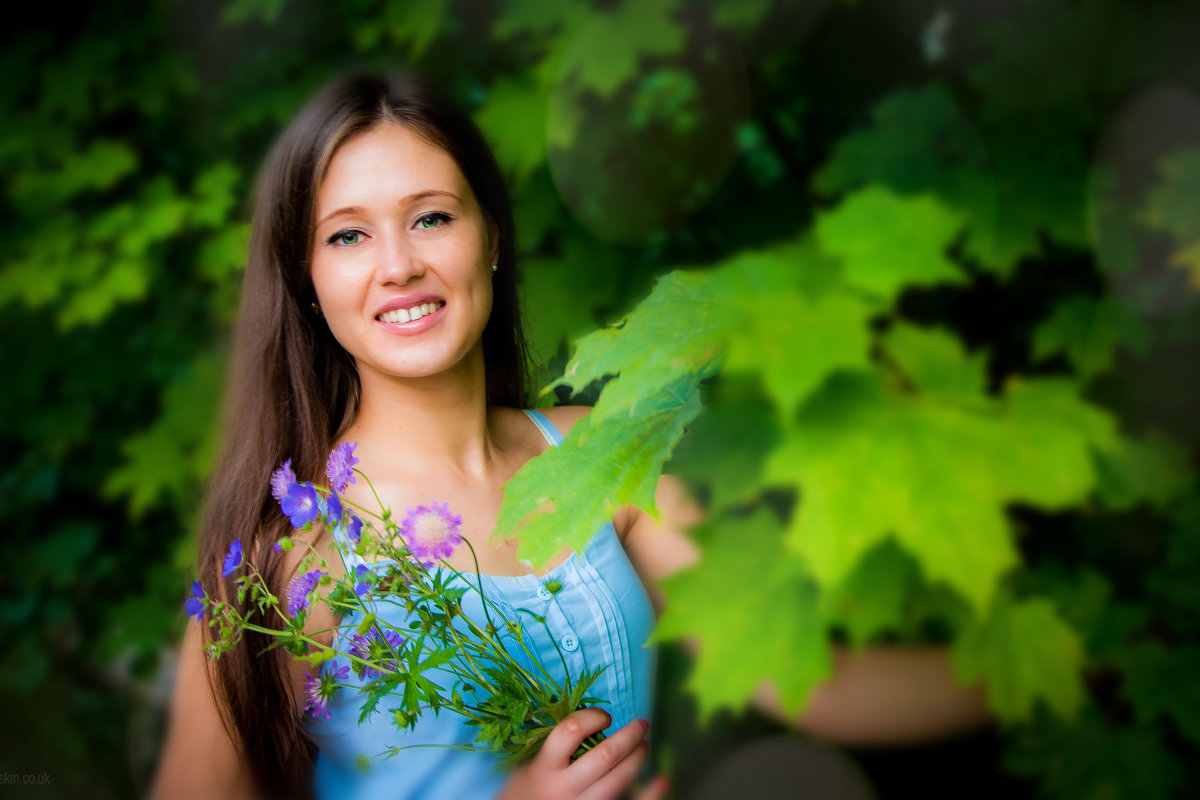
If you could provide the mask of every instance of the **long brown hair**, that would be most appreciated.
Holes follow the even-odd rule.
[[[311,309],[314,296],[310,274],[316,191],[339,144],[386,121],[401,124],[452,155],[470,185],[500,244],[492,313],[482,335],[488,404],[525,407],[527,355],[518,306],[515,234],[510,201],[499,169],[485,140],[466,114],[431,85],[409,74],[387,78],[361,75],[338,80],[316,95],[279,137],[260,173],[225,409],[224,443],[208,489],[199,537],[199,571],[202,584],[228,601],[236,601],[235,575],[222,579],[222,560],[235,538],[241,540],[246,557],[262,572],[278,596],[285,582],[283,554],[273,553],[273,544],[291,529],[269,492],[271,471],[289,457],[299,479],[319,481],[328,451],[356,412],[360,385],[354,363]],[[240,644],[215,662],[214,692],[226,726],[263,796],[309,796],[315,747],[301,724],[302,703],[293,695],[285,653],[278,647],[262,653],[270,641],[265,635],[246,632]],[[238,610],[250,615],[249,597]],[[262,624],[283,626],[267,618]]]

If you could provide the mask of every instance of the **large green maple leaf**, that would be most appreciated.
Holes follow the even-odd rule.
[[[640,400],[635,409],[626,408],[614,412],[604,408],[606,399],[603,394],[593,413],[577,421],[565,441],[525,464],[504,487],[504,496],[493,537],[505,537],[516,531],[520,536],[519,557],[537,565],[545,563],[565,545],[581,551],[596,530],[622,506],[630,504],[657,515],[654,498],[663,462],[667,460],[687,425],[701,409],[695,380],[684,379]]]
[[[867,367],[871,338],[868,321],[876,306],[858,296],[846,292],[828,293],[814,300],[795,290],[769,294],[755,299],[732,336],[724,369],[728,373],[759,374],[768,393],[776,403],[781,417],[788,418],[799,403],[820,385],[830,373],[841,367]]]
[[[793,715],[803,708],[812,690],[832,673],[829,649],[817,604],[817,591],[798,560],[782,548],[780,522],[761,508],[754,516],[744,519],[723,518],[706,533],[697,534],[706,544],[698,565],[668,579],[661,584],[668,601],[653,639],[661,641],[690,637],[698,640],[701,648],[687,683],[698,698],[701,717],[707,717],[720,707],[743,708],[763,681],[769,680],[779,692],[785,711]]]
[[[909,334],[889,341],[896,363],[909,366],[907,380],[896,387],[869,373],[839,373],[802,407],[784,443],[773,453],[766,470],[767,482],[798,487],[802,497],[789,530],[789,543],[807,559],[814,576],[827,586],[837,586],[867,551],[891,535],[919,560],[928,578],[947,582],[980,609],[985,608],[1000,576],[1017,563],[1004,506],[1018,500],[1056,509],[1081,501],[1096,484],[1091,449],[1113,447],[1117,441],[1110,418],[1082,401],[1071,384],[1053,381],[1014,383],[1001,401],[969,393],[971,382],[983,379],[974,361],[946,346],[942,336]]]
[[[606,376],[620,374],[626,379],[614,381],[604,389],[604,401],[592,414],[597,421],[609,413],[634,408],[645,394],[657,394],[661,387],[689,377],[695,384],[701,377],[711,372],[720,353],[727,309],[717,301],[709,274],[698,272],[673,272],[659,279],[650,295],[616,325],[598,330],[580,339],[562,377],[552,385],[569,385],[578,390]]]
[[[1029,720],[1036,701],[1043,700],[1062,718],[1072,718],[1085,698],[1082,682],[1083,650],[1078,634],[1064,622],[1050,603],[1041,599],[1018,602],[998,592],[986,616],[976,619],[961,631],[952,648],[952,659],[957,680],[966,685],[982,680],[986,688],[990,708],[1004,721]]]

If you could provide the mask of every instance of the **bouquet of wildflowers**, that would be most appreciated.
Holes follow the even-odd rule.
[[[576,709],[603,701],[586,695],[601,670],[587,671],[560,684],[527,646],[521,621],[507,617],[484,593],[477,562],[473,579],[444,563],[459,544],[475,550],[458,532],[463,521],[444,502],[410,508],[399,524],[382,504],[366,476],[355,468],[354,444],[342,444],[330,454],[326,468],[330,489],[297,480],[288,460],[271,477],[272,493],[295,529],[320,524],[333,533],[342,569],[335,571],[311,545],[282,602],[271,592],[259,570],[244,558],[240,539],[233,542],[223,561],[223,576],[242,572],[235,581],[239,605],[249,596],[253,606],[245,616],[234,605],[209,597],[197,580],[184,609],[199,620],[211,609],[209,624],[217,630],[206,652],[213,660],[233,647],[247,629],[270,636],[295,658],[314,665],[306,680],[307,712],[329,718],[329,701],[341,691],[358,689],[362,696],[360,723],[376,712],[386,699],[399,705],[388,708],[398,729],[413,728],[424,712],[445,710],[465,716],[469,725],[477,727],[476,747],[502,754],[501,764],[512,767],[533,757],[554,725]],[[362,613],[357,625],[336,627],[335,647],[325,647],[304,628],[315,603],[326,603],[340,623],[353,611]],[[378,514],[351,503],[340,495],[360,475],[380,505]],[[482,618],[472,618],[463,610],[463,596],[474,589],[482,597]],[[378,558],[384,569],[375,571],[361,564],[352,572],[346,567],[347,549],[364,558]],[[403,628],[391,624],[379,614],[379,604],[391,604],[403,609]],[[453,684],[445,688],[425,675],[435,668],[452,673]],[[600,743],[603,733],[584,740],[576,757]],[[287,537],[275,544],[275,551],[290,551],[297,544]],[[279,617],[282,628],[268,627],[260,617]],[[352,670],[365,684],[345,684]],[[390,747],[379,755],[391,756],[406,748]],[[513,652],[525,652],[524,665]]]

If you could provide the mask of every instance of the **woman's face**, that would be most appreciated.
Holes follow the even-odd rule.
[[[312,279],[320,307],[333,335],[356,362],[361,376],[425,377],[442,373],[462,363],[480,344],[492,303],[491,269],[497,248],[471,189],[451,155],[401,125],[385,123],[345,141],[334,154],[317,195],[312,262]]]

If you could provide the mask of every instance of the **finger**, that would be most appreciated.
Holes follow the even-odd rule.
[[[624,796],[625,792],[634,784],[640,771],[648,756],[649,744],[642,739],[629,754],[609,771],[601,776],[579,795],[579,800],[613,800]]]
[[[650,783],[635,794],[633,800],[663,800],[671,786],[671,782],[669,778],[663,774],[653,779]]]
[[[586,737],[603,730],[611,723],[611,717],[601,709],[592,707],[573,712],[557,724],[547,737],[535,759],[540,762],[551,766],[564,767],[568,765],[572,756]]]
[[[625,762],[644,740],[648,727],[648,722],[638,719],[621,728],[576,761],[569,769],[573,785],[577,785],[581,790],[600,780],[603,776]]]

